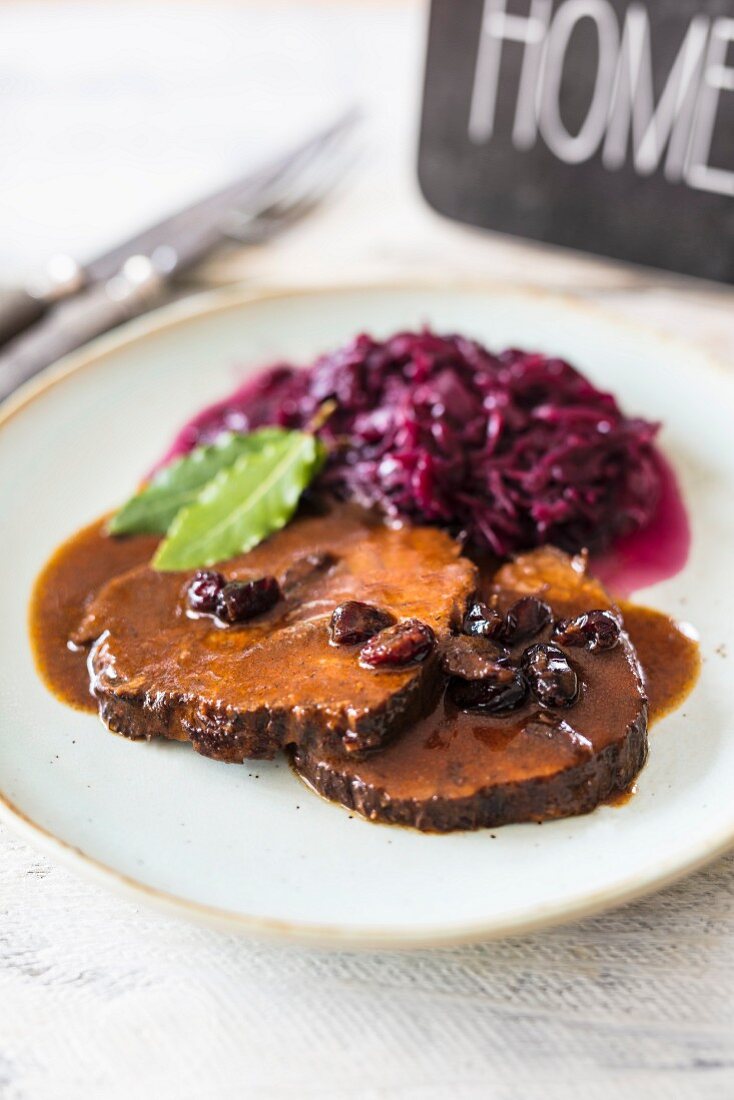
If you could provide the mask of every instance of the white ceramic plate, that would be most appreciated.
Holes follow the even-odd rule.
[[[241,293],[216,294],[160,312],[83,352],[7,407],[0,425],[0,510],[3,548],[0,581],[0,780],[2,816],[50,852],[100,880],[192,916],[251,932],[338,945],[425,945],[515,932],[594,911],[665,883],[725,849],[734,839],[734,744],[729,672],[734,653],[731,571],[734,471],[732,379],[701,354],[562,298],[497,290],[386,288],[276,294],[255,300]],[[33,579],[54,547],[77,528],[121,501],[191,413],[228,390],[243,372],[282,356],[303,362],[364,329],[379,334],[424,323],[475,336],[494,347],[515,344],[563,354],[619,395],[628,410],[664,420],[663,445],[679,473],[693,520],[693,553],[683,574],[640,595],[644,601],[694,623],[702,638],[703,674],[687,704],[652,730],[650,758],[631,803],[574,819],[442,837],[369,824],[307,792],[282,761],[235,767],[199,758],[187,745],[130,743],[107,733],[96,718],[67,709],[47,693],[34,672],[26,634],[26,610]]]

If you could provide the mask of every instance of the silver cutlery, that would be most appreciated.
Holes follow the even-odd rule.
[[[5,310],[0,309],[0,341],[4,318],[5,332],[29,326],[27,331],[16,335],[0,350],[0,401],[48,365],[92,339],[151,308],[161,300],[169,283],[209,254],[219,244],[231,239],[244,244],[261,244],[311,211],[344,173],[346,138],[352,132],[358,115],[353,110],[326,129],[251,174],[194,203],[84,266],[62,256],[51,263],[45,289],[36,297],[28,290],[16,290],[7,295]]]

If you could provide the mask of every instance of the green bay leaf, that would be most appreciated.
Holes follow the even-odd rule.
[[[292,431],[270,440],[259,450],[243,454],[233,464],[216,475],[199,493],[196,500],[178,513],[165,540],[159,547],[153,560],[153,567],[166,572],[211,565],[248,551],[288,522],[296,510],[301,494],[321,468],[325,457],[324,447],[316,437],[307,433]]]
[[[222,470],[230,466],[243,455],[263,449],[266,445],[288,434],[282,428],[263,428],[250,434],[225,434],[213,444],[196,447],[191,452],[162,469],[112,517],[108,525],[109,532],[114,535],[133,534],[166,534],[172,522],[180,510],[193,502],[203,487]]]

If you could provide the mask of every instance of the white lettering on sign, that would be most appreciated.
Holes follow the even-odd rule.
[[[493,134],[502,44],[503,39],[525,44],[513,133],[514,142],[518,148],[530,148],[535,142],[537,134],[536,90],[539,86],[539,76],[544,43],[551,17],[552,0],[531,0],[529,17],[506,14],[506,0],[485,0],[485,6],[476,67],[469,122],[469,135],[476,144],[488,141]]]
[[[543,91],[540,103],[539,122],[541,133],[547,145],[565,163],[580,163],[590,158],[597,150],[604,136],[619,49],[619,30],[615,13],[606,0],[566,0],[553,20],[546,42],[543,60]],[[595,25],[599,43],[597,71],[593,95],[585,118],[577,134],[572,136],[563,123],[560,112],[560,95],[565,59],[571,34],[582,19],[591,19]]]
[[[728,47],[734,40],[734,19],[718,19],[712,28],[703,79],[698,97],[697,112],[686,167],[685,177],[690,186],[701,190],[714,192],[734,197],[734,172],[709,166],[708,161],[715,125],[720,93],[724,91],[734,92],[734,68],[725,66]]]
[[[651,174],[659,167],[666,144],[669,148],[664,171],[670,181],[679,180],[683,174],[692,122],[705,57],[709,31],[709,20],[704,16],[694,16],[689,25],[657,105],[653,98],[653,69],[649,20],[646,8],[634,3],[628,10],[611,104],[607,134],[603,152],[603,162],[609,168],[620,168],[625,162],[631,127],[633,165],[641,176]]]
[[[469,117],[469,136],[477,145],[490,141],[494,134],[503,43],[521,44],[523,52],[512,131],[513,146],[520,150],[532,148],[540,135],[551,152],[566,164],[582,164],[601,150],[602,163],[609,171],[623,167],[631,147],[631,162],[638,175],[650,175],[662,166],[666,179],[706,191],[734,196],[734,171],[709,165],[721,94],[734,91],[734,68],[727,66],[727,52],[734,39],[734,20],[723,17],[712,20],[702,13],[692,16],[656,103],[653,86],[653,45],[648,11],[636,1],[626,11],[621,31],[616,13],[609,0],[565,0],[552,15],[552,0],[530,0],[527,16],[507,13],[507,0],[485,0]],[[569,44],[574,30],[584,20],[592,22],[598,43],[593,91],[578,132],[571,133],[562,119],[560,102]]]

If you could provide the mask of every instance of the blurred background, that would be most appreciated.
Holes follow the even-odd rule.
[[[303,138],[355,103],[363,112],[355,162],[317,210],[263,246],[223,246],[186,278],[185,290],[242,280],[253,285],[353,282],[394,278],[489,279],[534,284],[579,293],[702,343],[725,357],[734,352],[730,288],[597,259],[551,246],[540,246],[454,223],[433,212],[420,195],[415,173],[428,14],[428,0],[211,0],[207,2],[11,0],[0,5],[0,284],[11,286],[34,274],[53,253],[67,252],[82,260]]]

